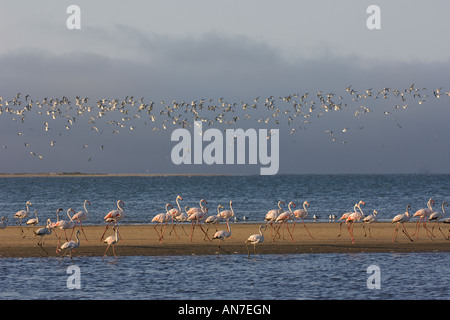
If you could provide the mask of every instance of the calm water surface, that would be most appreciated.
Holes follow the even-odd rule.
[[[407,253],[403,254],[377,253],[363,253],[361,254],[307,254],[285,255],[259,255],[255,258],[247,259],[246,255],[214,256],[168,256],[160,257],[144,256],[120,257],[117,261],[110,257],[104,261],[96,257],[76,257],[74,265],[79,267],[81,289],[68,289],[67,280],[74,274],[68,269],[73,263],[68,259],[59,263],[57,258],[26,258],[20,259],[0,258],[0,299],[150,299],[154,300],[223,299],[261,299],[265,300],[322,299],[450,299],[450,280],[448,269],[449,253]],[[374,273],[367,273],[368,266],[377,265],[380,269],[380,289],[368,289],[367,280]]]

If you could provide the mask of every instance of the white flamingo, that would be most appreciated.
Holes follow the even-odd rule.
[[[228,219],[226,223],[228,231],[222,230],[218,231],[213,235],[212,239],[216,239],[220,240],[219,244],[218,245],[218,257],[220,253],[220,243],[231,236],[231,230]],[[228,251],[224,249],[227,253],[228,255],[229,253]]]
[[[159,241],[162,245],[163,234],[167,223],[172,219],[172,215],[170,213],[169,215],[168,207],[172,207],[171,203],[167,203],[165,207],[166,213],[162,213],[158,214],[152,218],[151,222],[153,223],[157,222],[154,226],[154,228],[157,233],[159,237]],[[156,229],[159,224],[160,228],[160,232]],[[164,230],[163,228],[164,225]]]
[[[116,226],[119,221],[123,219],[125,215],[123,207],[124,206],[124,202],[122,200],[118,200],[117,203],[117,209],[110,211],[104,218],[104,220],[107,224],[103,233],[101,237],[100,241],[103,241],[104,233],[105,235],[106,231],[111,223],[112,223]],[[123,241],[120,235],[120,233],[118,233],[119,237],[119,239]]]
[[[222,219],[222,217],[220,213],[220,208],[223,208],[223,206],[219,204],[217,208],[217,210],[218,214],[209,216],[205,219],[204,223],[209,225],[206,231],[208,234],[209,229],[212,224],[215,224],[216,233],[218,230],[217,225]]]
[[[60,244],[60,239],[62,235],[63,230],[64,232],[66,240],[67,241],[69,241],[66,231],[68,229],[72,229],[75,227],[76,223],[73,221],[71,215],[70,217],[70,212],[76,213],[75,212],[72,208],[69,208],[67,211],[67,215],[69,218],[69,220],[59,220],[57,223],[57,228],[58,226],[61,230],[60,234],[58,238],[57,253],[58,251],[58,247]]]
[[[88,219],[89,219],[90,216],[88,211],[86,207],[86,204],[90,205],[90,201],[86,200],[84,202],[83,208],[84,206],[84,211],[80,211],[75,214],[72,216],[72,220],[76,222],[76,226],[79,222],[80,223],[80,227],[85,237],[85,238],[87,242],[88,240],[83,229],[82,222]],[[71,237],[74,231],[76,229],[74,228],[71,235]]]
[[[207,205],[207,201],[201,198],[200,203],[200,208],[192,208],[186,213],[190,216],[186,219],[191,222],[191,232],[190,239],[191,243],[192,241],[193,234],[195,230],[195,226],[198,225],[204,234],[205,234],[209,241],[212,241],[202,227],[202,222],[206,217],[207,211],[208,213],[208,208],[202,205],[203,201]]]
[[[370,225],[368,226],[369,232],[369,236],[371,239],[371,235],[370,224],[377,221],[377,217],[378,213],[377,210],[374,210],[372,214],[365,217],[363,220],[364,223]],[[363,227],[365,234],[364,236],[366,237],[367,234],[365,229],[365,225],[363,225]]]
[[[343,214],[339,220],[343,222],[340,222],[340,232],[338,236],[339,237],[341,236],[342,232],[342,224],[345,223],[348,218],[352,213],[356,212],[356,208],[361,205],[365,205],[365,202],[361,200],[360,199],[359,203],[355,204],[354,207],[354,211],[352,212],[347,212]]]
[[[248,237],[246,241],[245,242],[247,247],[248,253],[248,258],[250,257],[250,253],[248,247],[248,243],[253,244],[254,248],[254,253],[256,257],[256,244],[261,243],[264,241],[264,237],[263,234],[262,229],[266,229],[267,226],[265,225],[260,225],[259,228],[259,234],[254,234]]]
[[[182,213],[181,207],[178,201],[181,200],[181,201],[183,200],[181,196],[179,195],[177,195],[176,199],[176,203],[178,207],[179,208],[173,208],[168,211],[172,218],[172,228],[170,232],[169,231],[169,235],[174,231],[177,238],[178,240],[179,238],[176,232],[174,223],[173,222],[174,218],[176,221],[176,217]]]
[[[61,261],[65,255],[67,251],[69,251],[71,260],[73,261],[72,254],[72,252],[80,246],[79,236],[80,232],[78,229],[75,236],[77,241],[70,241],[66,242],[60,247],[60,251],[64,250],[60,260],[58,261]]]
[[[234,217],[234,212],[232,206],[232,201],[230,201],[230,210],[225,210],[220,212],[219,214],[221,217],[223,219],[228,221],[231,217]]]
[[[13,217],[17,219],[16,224],[17,225],[19,225],[21,229],[21,234],[23,234],[22,224],[22,220],[27,217],[29,216],[29,206],[30,206],[33,204],[29,201],[27,201],[26,204],[26,210],[21,210],[15,213]]]
[[[352,243],[354,243],[354,238],[353,234],[354,224],[364,218],[364,214],[361,208],[359,202],[356,207],[357,208],[359,209],[359,212],[355,210],[355,212],[354,212],[347,217],[346,222],[348,224],[347,228],[349,232],[350,236],[351,234]]]
[[[427,208],[420,209],[415,212],[413,216],[414,217],[419,217],[418,221],[416,223],[416,227],[414,233],[412,234],[413,236],[417,234],[417,240],[419,236],[420,226],[420,222],[423,222],[423,226],[425,229],[427,233],[427,235],[432,234],[426,226],[426,220],[430,214],[434,212],[432,206],[436,202],[431,198],[430,198],[427,203]],[[434,236],[430,235],[431,239]]]
[[[294,222],[293,229],[292,233],[294,233],[296,222],[298,218],[300,218],[303,224],[303,225],[311,238],[313,239],[313,238],[306,226],[303,220],[305,218],[308,216],[308,212],[306,208],[306,206],[308,207],[311,205],[306,201],[304,201],[303,204],[303,209],[298,209],[294,211],[295,220]]]
[[[276,222],[280,223],[277,230],[278,236],[279,234],[279,230],[282,226],[283,228],[283,240],[284,238],[284,228],[286,227],[290,235],[292,243],[293,242],[294,242],[293,236],[287,224],[287,221],[293,218],[294,214],[292,210],[291,206],[294,206],[295,208],[295,204],[293,202],[289,202],[288,207],[289,211],[286,211],[278,215],[274,222]]]
[[[38,246],[48,255],[47,251],[43,248],[44,241],[44,237],[48,235],[51,235],[52,231],[51,224],[52,224],[50,219],[47,219],[46,226],[33,231],[35,236],[39,236],[40,238],[40,240],[38,242]]]
[[[271,237],[272,235],[272,230],[273,228],[276,232],[277,231],[273,226],[273,221],[274,223],[279,214],[283,212],[283,209],[281,208],[281,204],[285,205],[285,203],[284,202],[280,200],[277,205],[279,209],[274,209],[267,212],[265,216],[265,221],[270,225],[271,229]],[[278,232],[274,235],[276,236],[278,233]]]
[[[115,235],[113,236],[108,236],[108,237],[104,239],[104,243],[107,243],[108,245],[103,256],[102,260],[103,260],[110,246],[112,246],[113,253],[115,258],[117,259],[117,257],[115,251],[115,244],[119,241],[118,234],[118,230],[119,226],[114,226],[113,229],[115,231]]]
[[[35,218],[29,219],[26,223],[26,225],[31,226],[37,225],[39,222],[39,220],[38,215],[36,210],[34,210]]]
[[[401,223],[403,233],[407,236],[410,241],[413,242],[413,241],[409,235],[404,225],[404,223],[409,221],[410,220],[410,216],[409,211],[412,207],[408,204],[406,208],[406,212],[402,214],[396,215],[391,221],[391,223],[397,223],[392,240],[393,242],[395,241],[396,243],[398,234],[398,229]]]
[[[428,221],[430,221],[434,222],[434,224],[431,231],[432,233],[434,232],[435,224],[437,224],[438,228],[446,240],[449,240],[442,231],[442,230],[439,225],[440,220],[443,220],[445,216],[445,210],[444,206],[448,206],[447,202],[445,201],[443,201],[442,206],[442,212],[434,212],[429,216]]]

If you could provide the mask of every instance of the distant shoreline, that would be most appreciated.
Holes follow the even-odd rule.
[[[222,174],[209,174],[193,173],[183,174],[175,173],[177,174],[159,173],[152,174],[146,173],[141,174],[137,173],[83,173],[79,172],[63,173],[57,172],[59,173],[0,173],[0,178],[30,177],[141,177],[151,177],[174,176],[225,176]]]

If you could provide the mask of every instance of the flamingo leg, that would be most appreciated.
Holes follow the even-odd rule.
[[[398,222],[397,225],[395,229],[394,228],[394,232],[392,240],[394,242],[396,242],[396,237],[394,241],[394,238],[398,232],[398,229],[400,225]]]
[[[174,226],[173,217],[172,220],[172,229],[175,233],[177,240],[179,240],[178,234],[177,233],[175,229],[175,224]]]
[[[206,233],[202,227],[201,223],[199,221],[199,226],[201,230],[202,230],[206,237],[209,241],[212,241],[209,237],[207,233]]]
[[[302,218],[301,217],[302,223],[304,227],[308,233],[308,234],[312,240],[313,239],[314,239],[310,233],[304,222]]]
[[[103,240],[103,238],[107,230],[108,229],[111,222],[109,222],[105,227],[104,231],[100,239],[101,243]]]
[[[104,260],[104,256],[105,257],[108,250],[110,246],[110,245],[109,243],[102,258],[102,260]]]
[[[338,236],[336,237],[340,237],[342,234],[342,224],[345,222],[341,222],[340,225],[340,232]]]
[[[287,223],[287,221],[283,223],[287,224],[286,225],[286,227],[290,235],[291,239],[292,242],[296,242],[295,241],[293,237],[293,234],[291,232]]]
[[[402,231],[408,238],[412,243],[413,241],[411,237],[410,237],[403,223],[402,224]]]

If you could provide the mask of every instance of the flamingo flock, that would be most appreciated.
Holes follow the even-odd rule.
[[[225,210],[222,204],[217,205],[217,214],[208,216],[208,202],[204,199],[199,200],[199,207],[192,207],[186,206],[183,211],[179,202],[184,200],[179,194],[175,200],[177,207],[175,208],[168,202],[165,207],[165,212],[155,215],[151,220],[154,229],[158,236],[159,243],[162,244],[165,237],[165,230],[169,222],[173,225],[169,235],[174,231],[177,241],[179,237],[175,228],[176,223],[181,224],[182,229],[192,242],[196,226],[203,232],[205,241],[218,241],[217,255],[221,250],[229,253],[222,245],[231,235],[230,219],[237,219],[233,206],[233,201],[229,201],[229,209]],[[52,234],[52,230],[60,229],[59,234],[54,233],[58,240],[56,253],[62,253],[61,260],[68,253],[73,261],[72,254],[80,245],[79,232],[83,232],[86,243],[88,240],[83,228],[82,223],[90,218],[87,206],[91,204],[89,200],[85,200],[83,205],[84,211],[75,212],[72,208],[67,209],[66,214],[69,220],[59,218],[63,208],[56,209],[56,221],[46,220],[45,226],[33,231],[35,237],[39,237],[38,246],[48,255],[44,247],[44,239]],[[258,226],[259,232],[248,237],[245,241],[249,258],[250,254],[249,245],[253,245],[256,257],[256,245],[264,241],[263,231],[270,227],[270,236],[273,242],[281,238],[285,239],[285,230],[287,230],[291,241],[295,243],[294,232],[297,220],[300,219],[309,237],[315,239],[309,231],[304,221],[309,215],[308,209],[310,205],[308,201],[302,202],[302,208],[294,210],[297,205],[290,200],[285,211],[282,207],[286,203],[280,199],[277,204],[278,209],[269,210],[264,217],[265,224]],[[419,209],[412,215],[410,203],[406,207],[406,211],[393,217],[390,222],[395,225],[392,241],[397,243],[400,226],[403,234],[413,243],[413,236],[418,240],[421,225],[426,231],[426,235],[432,240],[436,237],[433,230],[437,227],[444,239],[450,240],[450,228],[447,236],[444,232],[439,223],[450,223],[450,218],[445,218],[445,209],[448,205],[446,201],[442,202],[441,211],[434,211],[435,202],[431,197],[427,203],[427,208]],[[367,204],[362,199],[354,205],[353,210],[342,214],[339,220],[339,238],[342,234],[342,224],[345,223],[352,243],[355,243],[354,230],[355,224],[361,222],[364,230],[364,237],[372,237],[370,225],[378,221],[378,211],[374,209],[372,214],[366,216],[361,208]],[[116,259],[115,245],[122,240],[119,231],[119,222],[125,217],[124,204],[123,200],[117,200],[116,208],[108,212],[103,218],[106,225],[100,239],[107,246],[102,259],[104,259],[110,247],[112,247],[113,254]],[[25,233],[22,227],[22,220],[30,216],[31,201],[25,203],[26,210],[20,210],[13,215],[20,230],[20,234],[25,238]],[[404,224],[409,222],[411,218],[417,218],[414,232],[410,236]],[[35,217],[27,220],[26,226],[33,227],[39,224],[38,212],[34,210]],[[8,220],[4,215],[0,220],[0,229],[6,229]],[[191,223],[190,235],[185,231],[183,223]],[[105,234],[112,224],[114,234],[105,238]],[[215,225],[215,233],[211,238],[208,233],[211,225]],[[218,230],[220,222],[225,222],[227,230]],[[76,241],[70,240],[77,226],[79,227],[75,234]],[[63,232],[66,241],[61,246],[61,239]],[[427,226],[428,222],[433,224],[431,231]],[[210,225],[207,229],[202,228],[204,224]],[[288,227],[291,220],[292,228]],[[365,227],[368,226],[368,234]],[[69,237],[67,231],[71,231]]]

